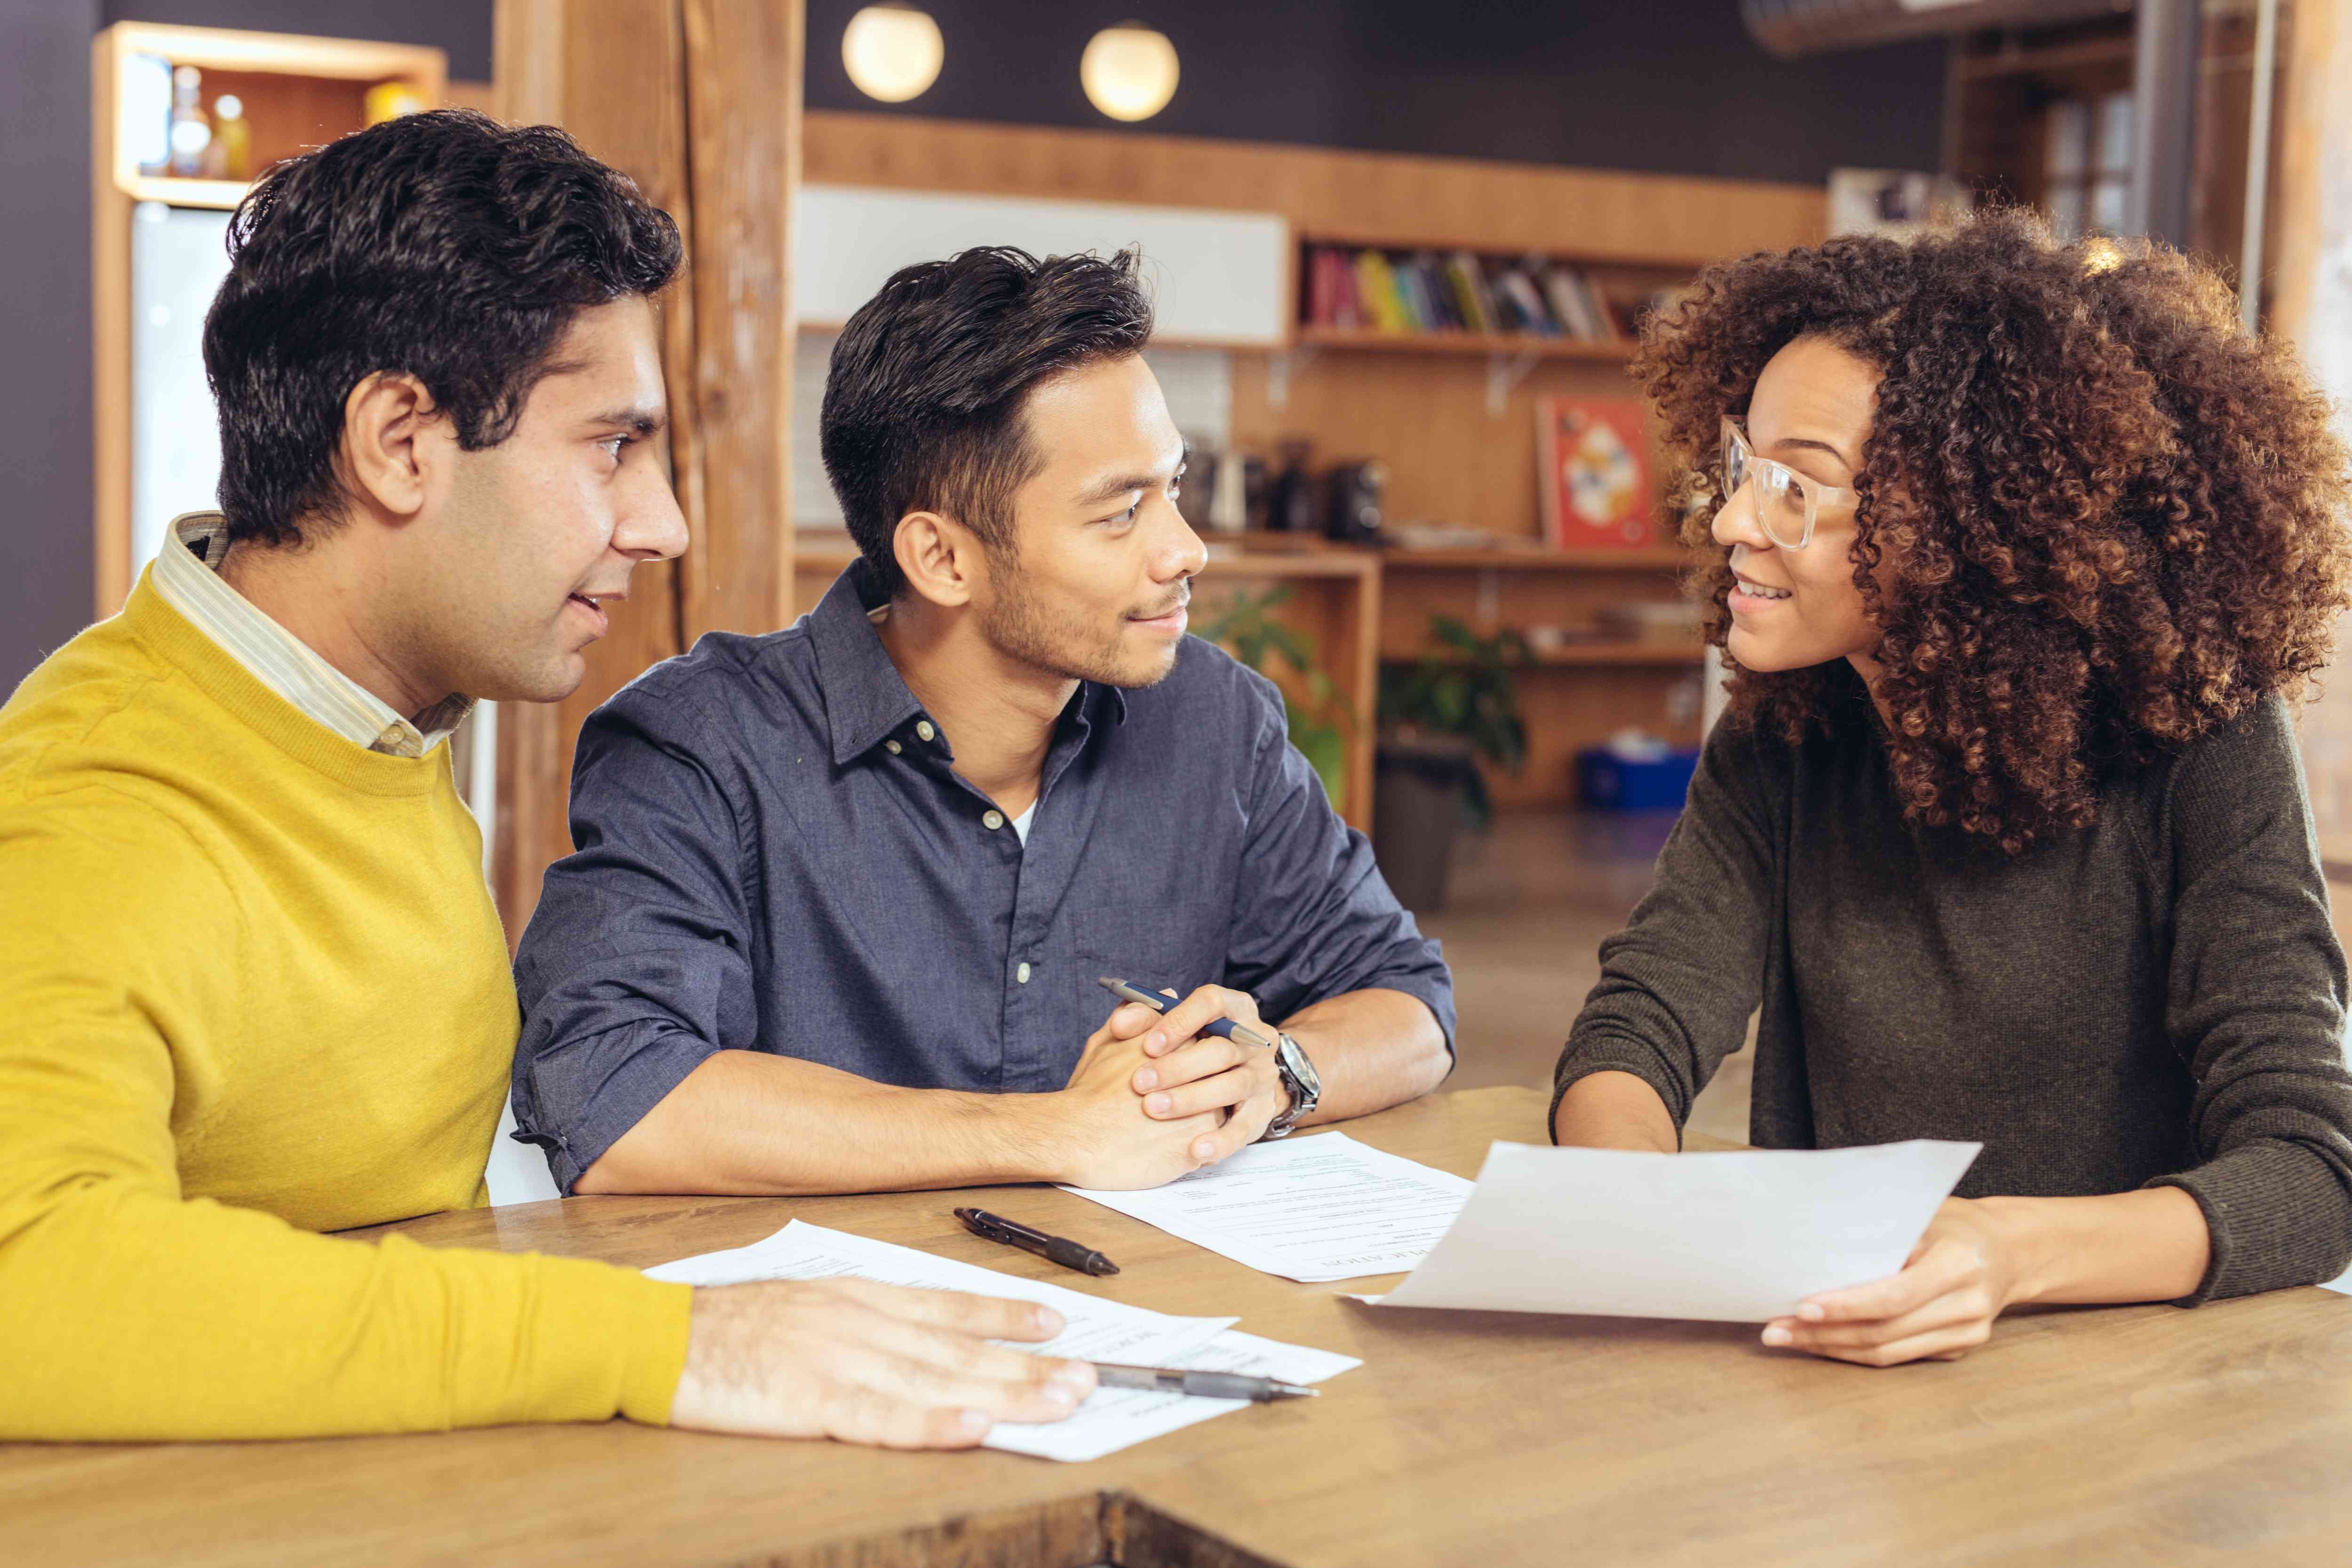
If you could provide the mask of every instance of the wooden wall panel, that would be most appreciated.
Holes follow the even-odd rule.
[[[1701,260],[1732,251],[1816,242],[1824,233],[1827,198],[1822,187],[1306,148],[1193,138],[1096,132],[835,111],[807,114],[803,176],[811,182],[1280,211],[1301,233],[1414,244],[1440,237],[1496,250],[1566,250],[1591,257]]]
[[[1273,395],[1274,355],[1237,352],[1233,358],[1232,431],[1236,447],[1273,459],[1283,441],[1298,437],[1311,442],[1310,464],[1318,471],[1332,465],[1377,457],[1389,468],[1386,515],[1391,522],[1435,522],[1484,529],[1508,542],[1535,542],[1541,533],[1537,473],[1535,405],[1540,396],[1568,394],[1641,399],[1622,363],[1541,360],[1508,392],[1500,415],[1488,413],[1486,386],[1492,368],[1488,357],[1350,349],[1308,349],[1288,354],[1286,399],[1277,405]]]

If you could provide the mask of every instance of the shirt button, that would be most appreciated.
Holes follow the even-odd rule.
[[[992,831],[1001,828],[1004,826],[1005,819],[1000,811],[992,809],[983,814],[982,822],[984,826]]]
[[[902,745],[895,740],[887,740],[885,743],[886,749],[890,754],[897,755],[902,753]]]
[[[1015,973],[1017,982],[1024,984],[1027,984],[1031,977],[1031,966],[1028,963],[1024,962],[1018,964]]]
[[[936,729],[928,720],[919,721],[916,727],[916,731],[919,739],[927,742],[931,742],[936,737]]]

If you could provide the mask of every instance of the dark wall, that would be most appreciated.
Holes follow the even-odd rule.
[[[423,43],[446,49],[454,78],[488,80],[492,71],[490,0],[411,0],[392,7],[374,0],[0,0],[0,197],[12,239],[0,251],[0,472],[8,476],[7,519],[0,527],[0,697],[90,619],[93,598],[89,153],[89,48],[95,32],[119,20],[135,20]]]
[[[1741,30],[1736,0],[1587,0],[1582,4],[1535,4],[1526,0],[1171,0],[1145,8],[1125,0],[919,0],[941,26],[947,57],[938,82],[912,104],[890,107],[866,98],[850,83],[841,59],[841,34],[862,0],[808,0],[808,106],[1108,130],[1119,129],[1086,101],[1076,76],[1081,51],[1094,31],[1142,14],[1176,46],[1181,83],[1169,107],[1137,129],[1155,132],[1745,178],[1820,183],[1833,165],[1935,168],[1938,160],[1945,46],[1935,39],[1786,63],[1765,55]]]
[[[0,207],[10,240],[0,250],[0,471],[7,475],[0,551],[0,695],[89,620],[93,591],[90,310],[89,47],[97,0],[0,0]]]

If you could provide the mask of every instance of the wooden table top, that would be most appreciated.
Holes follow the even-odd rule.
[[[835,1568],[940,1563],[993,1568],[1389,1564],[1801,1564],[2346,1563],[2352,1554],[2352,1300],[2310,1288],[2184,1311],[2163,1306],[2019,1313],[1968,1360],[1877,1372],[1761,1349],[1753,1326],[1365,1309],[1340,1297],[1393,1280],[1304,1286],[1257,1273],[1087,1201],[1045,1187],[983,1194],[988,1205],[1097,1246],[1123,1264],[1118,1278],[1092,1281],[963,1232],[948,1193],[792,1200],[595,1197],[433,1216],[396,1226],[421,1242],[591,1256],[638,1266],[752,1241],[795,1217],[1180,1314],[1240,1314],[1244,1330],[1364,1358],[1316,1399],[1236,1412],[1082,1466],[984,1452],[918,1454],[645,1429],[624,1423],[326,1441],[156,1446],[0,1446],[0,1556],[26,1563],[748,1563]],[[1436,1097],[1348,1125],[1360,1141],[1468,1176],[1493,1138],[1541,1140],[1542,1095],[1493,1088]]]

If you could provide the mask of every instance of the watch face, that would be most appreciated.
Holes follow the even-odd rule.
[[[1280,1036],[1281,1063],[1297,1082],[1297,1092],[1302,1102],[1301,1110],[1309,1108],[1319,1100],[1320,1089],[1319,1077],[1305,1052],[1293,1038],[1285,1034]]]

